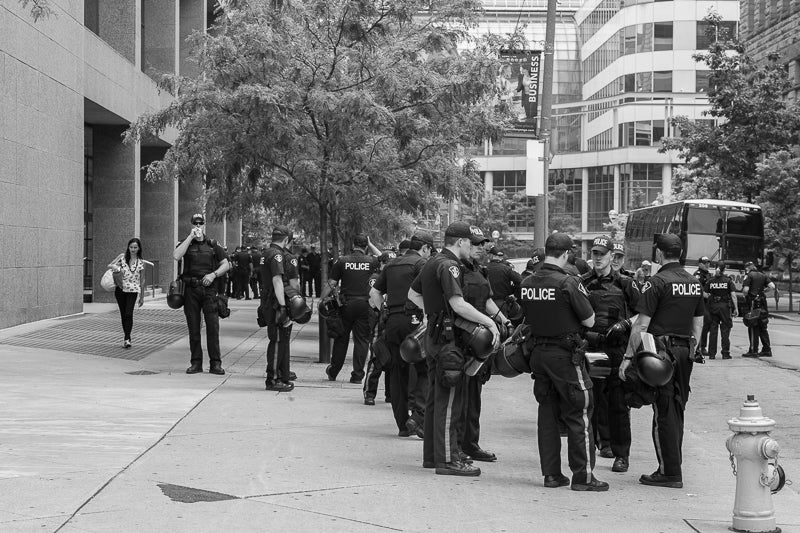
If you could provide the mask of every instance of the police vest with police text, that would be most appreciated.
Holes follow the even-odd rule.
[[[619,275],[612,274],[604,277],[598,277],[594,270],[580,277],[589,294],[589,298],[595,313],[595,322],[592,331],[605,332],[612,325],[629,317],[628,308],[625,295]]]
[[[581,328],[581,320],[576,316],[567,293],[568,275],[562,270],[546,264],[532,275],[523,280],[520,293],[520,304],[523,309],[525,317],[525,323],[529,325],[531,334],[536,337],[557,337],[577,331]]]

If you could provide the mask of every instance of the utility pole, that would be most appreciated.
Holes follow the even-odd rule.
[[[535,201],[536,215],[534,236],[536,246],[543,246],[549,232],[549,219],[547,195],[549,187],[549,168],[551,145],[551,123],[554,57],[555,25],[557,6],[557,0],[548,0],[546,26],[542,83],[543,83],[541,98],[540,138],[544,141],[543,159],[544,183],[544,194],[536,197]]]

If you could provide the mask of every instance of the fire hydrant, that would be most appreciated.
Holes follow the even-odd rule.
[[[726,446],[730,453],[731,466],[736,477],[736,491],[732,527],[733,531],[766,533],[781,532],[777,526],[771,495],[781,489],[785,479],[782,468],[777,464],[779,444],[768,435],[775,426],[775,421],[764,416],[761,408],[753,395],[747,395],[747,400],[741,407],[739,417],[728,420],[729,428],[735,433],[726,440]]]

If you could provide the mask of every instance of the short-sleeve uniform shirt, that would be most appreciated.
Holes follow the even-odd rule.
[[[449,305],[449,299],[454,296],[463,296],[462,287],[463,279],[461,261],[446,247],[442,252],[429,259],[413,282],[411,288],[422,295],[426,314],[430,317],[439,313],[452,311]]]
[[[647,331],[654,335],[674,335],[688,337],[693,333],[693,317],[703,317],[705,308],[703,297],[703,288],[695,277],[690,274],[678,263],[674,262],[665,265],[642,286],[641,295],[637,308],[638,312],[652,318]]]
[[[578,332],[582,326],[582,321],[591,317],[594,313],[587,291],[576,276],[571,275],[556,265],[545,262],[537,271],[523,280],[520,292],[520,304],[523,309],[526,324],[530,325],[531,335],[538,337],[560,337],[570,333]]]
[[[272,243],[262,257],[260,268],[260,276],[262,288],[261,297],[262,301],[270,303],[277,301],[272,283],[272,279],[276,276],[281,276],[284,285],[288,284],[289,274],[286,270],[287,258],[287,252],[279,245]]]
[[[371,275],[378,271],[379,263],[378,259],[373,256],[369,256],[358,250],[353,253],[339,258],[333,265],[330,275],[330,280],[340,282],[341,288],[341,292],[346,298],[367,300],[369,296],[370,286],[368,282]]]

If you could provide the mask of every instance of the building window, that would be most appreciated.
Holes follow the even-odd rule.
[[[527,144],[526,143],[527,139],[521,138],[506,137],[497,143],[493,143],[492,155],[496,156],[503,155],[526,155]]]
[[[654,51],[671,50],[673,49],[673,22],[656,22],[654,25]]]
[[[550,214],[569,216],[577,220],[581,219],[582,197],[582,169],[558,169],[549,171],[549,187],[552,200],[550,210]]]
[[[638,121],[634,123],[635,125],[635,146],[650,146],[652,143],[652,127],[650,121]]]
[[[717,28],[704,21],[698,21],[696,26],[697,40],[696,50],[702,50],[707,49],[713,40],[729,40],[735,38],[737,34],[737,23],[734,21],[721,21]],[[711,32],[711,36],[708,35]]]
[[[84,248],[83,280],[84,298],[91,300],[91,295],[94,287],[93,278],[93,234],[94,230],[93,225],[93,182],[94,178],[93,165],[93,127],[86,125],[84,127]]]
[[[653,73],[653,92],[672,92],[672,79],[673,75],[672,71],[657,71]]]
[[[517,171],[497,171],[493,172],[493,177],[492,190],[495,192],[502,191],[506,192],[509,196],[525,191],[526,184],[525,171],[521,170]]]
[[[596,151],[609,149],[613,148],[613,132],[611,128],[601,133],[588,139],[588,151]]]
[[[641,72],[635,74],[636,92],[652,92],[652,72]]]
[[[653,49],[653,25],[648,23],[649,24],[640,24],[636,26],[636,50],[638,53],[651,52]]]
[[[613,166],[604,166],[602,167],[592,167],[588,169],[589,173],[588,184],[588,211],[587,215],[588,231],[602,231],[604,223],[608,221],[608,213],[613,207],[614,183]]]
[[[650,205],[657,200],[662,191],[662,164],[641,164],[635,163],[620,165],[620,206],[626,211]]]
[[[653,144],[660,143],[661,139],[665,136],[665,120],[653,120]]]
[[[699,93],[703,93],[708,92],[709,88],[710,75],[710,71],[702,71],[698,70],[696,73],[696,87],[695,91]]]
[[[636,52],[636,26],[626,26],[621,33],[622,37],[623,46],[622,48],[625,55],[632,54]]]

